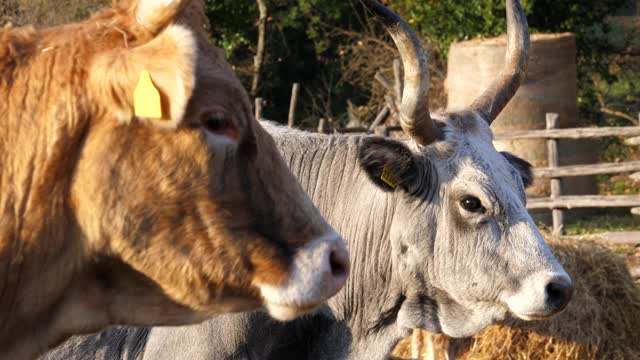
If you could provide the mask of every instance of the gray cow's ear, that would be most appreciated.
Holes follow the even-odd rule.
[[[367,174],[371,181],[385,191],[393,191],[399,188],[408,192],[417,181],[418,175],[418,164],[414,155],[408,147],[399,142],[379,137],[368,137],[363,139],[359,149],[358,157],[360,165]]]
[[[512,166],[519,172],[525,187],[526,188],[532,185],[534,178],[532,171],[532,165],[524,159],[520,158],[515,155],[508,152],[500,152]]]

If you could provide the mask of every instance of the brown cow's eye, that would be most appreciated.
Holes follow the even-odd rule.
[[[211,113],[203,115],[201,121],[203,127],[207,130],[211,132],[218,133],[224,132],[230,125],[230,121],[227,115],[221,112],[214,112],[216,113]]]
[[[479,212],[483,210],[483,207],[481,202],[477,197],[469,196],[464,198],[461,201],[461,205],[465,210],[470,212],[475,213]]]

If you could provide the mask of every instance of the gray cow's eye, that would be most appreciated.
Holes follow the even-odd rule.
[[[467,211],[474,213],[480,212],[484,209],[480,200],[476,197],[470,196],[466,196],[468,197],[463,198],[460,203],[463,208]]]

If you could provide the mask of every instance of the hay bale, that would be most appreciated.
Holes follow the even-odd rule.
[[[432,334],[422,331],[422,338],[421,342],[424,346],[420,352],[420,359],[430,360],[434,359],[443,360],[450,360],[447,353],[450,347],[451,346],[458,347],[461,343],[461,341],[469,341],[465,339],[452,339],[446,336]],[[401,340],[392,353],[391,360],[416,360],[416,358],[412,356],[412,348],[411,337]]]
[[[640,359],[640,289],[634,283],[622,257],[593,241],[559,240],[550,238],[549,242],[555,255],[563,265],[574,281],[575,290],[573,300],[564,312],[550,320],[529,322],[515,321],[490,327],[472,339],[455,339],[458,359],[581,359]],[[399,358],[407,358],[408,341],[404,339],[393,354]],[[437,335],[436,347],[446,345],[446,338]],[[443,349],[436,349],[437,358],[443,358]]]

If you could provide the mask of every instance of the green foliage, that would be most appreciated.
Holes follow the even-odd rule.
[[[576,33],[577,51],[578,49],[579,102],[582,116],[588,118],[595,123],[600,123],[604,120],[599,111],[601,105],[598,99],[598,91],[593,79],[597,78],[606,83],[613,83],[617,81],[617,76],[609,67],[611,54],[614,49],[610,40],[612,33],[612,27],[604,21],[606,16],[612,14],[626,2],[625,0],[579,0],[569,1],[536,0],[530,21],[535,29],[553,32],[561,32],[568,31]]]
[[[253,1],[221,0],[207,0],[205,3],[205,10],[209,19],[211,24],[212,42],[225,50],[230,61],[235,62],[242,61],[251,56],[250,50],[255,41],[256,31],[255,24],[258,18],[258,12],[257,7]]]
[[[269,0],[267,4],[269,15],[266,54],[266,60],[263,66],[263,79],[259,94],[267,100],[268,104],[265,110],[265,116],[275,119],[286,119],[291,88],[294,82],[302,83],[303,91],[299,110],[302,118],[314,113],[313,104],[306,91],[316,94],[315,89],[324,88],[324,83],[340,70],[338,48],[340,44],[326,34],[328,24],[337,27],[344,26],[348,28],[355,15],[352,1],[334,0]],[[256,3],[252,1],[222,0],[206,0],[208,14],[212,27],[212,36],[214,43],[225,48],[230,61],[236,66],[243,82],[248,86],[252,72],[253,58],[257,41],[257,28],[258,12]],[[350,88],[348,85],[335,87],[330,85],[333,96],[339,96]],[[337,107],[328,111],[340,111]],[[345,101],[351,94],[345,94]]]
[[[317,115],[318,109],[313,109],[307,95],[316,97],[329,96],[334,99],[326,113],[344,113],[347,99],[361,100],[370,94],[370,89],[339,81],[346,61],[339,56],[339,50],[353,40],[340,35],[335,29],[358,32],[370,29],[364,10],[357,0],[268,0],[270,16],[264,81],[260,94],[268,99],[267,115],[274,118],[285,119],[291,84],[299,81],[310,94],[303,92],[302,105],[303,115]],[[595,122],[602,121],[599,111],[598,94],[593,82],[594,74],[607,84],[614,84],[618,77],[609,67],[609,54],[611,50],[611,27],[602,20],[623,4],[626,0],[522,0],[532,32],[573,32],[577,34],[580,100],[582,112]],[[396,10],[439,49],[441,56],[446,57],[448,49],[453,42],[471,38],[496,36],[505,32],[506,25],[504,0],[390,0],[390,6]],[[214,42],[225,48],[230,59],[239,69],[244,81],[248,84],[256,40],[257,5],[252,1],[222,0],[207,0],[207,7],[212,25]],[[630,83],[616,85],[624,88]]]
[[[395,0],[391,3],[419,30],[427,37],[436,41],[445,52],[452,42],[477,37],[489,37],[499,35],[506,31],[505,0],[469,0],[464,2],[456,0],[428,0],[424,1],[408,0]],[[624,4],[627,0],[577,0],[567,1],[545,0],[521,0],[522,5],[527,16],[531,32],[576,32],[578,39],[580,55],[586,58],[596,58],[609,48],[607,34],[611,30],[602,20]]]
[[[439,45],[445,55],[451,43],[479,36],[486,37],[494,36],[504,33],[506,28],[505,5],[504,0],[470,0],[462,2],[455,0],[429,0],[425,1],[405,0],[394,0],[392,4],[407,20],[427,37]],[[531,0],[523,0],[522,4],[526,12],[530,14]]]
[[[613,32],[611,26],[603,20],[624,4],[627,0],[576,0],[568,1],[546,0],[521,0],[532,32],[552,33],[571,32],[576,33],[579,91],[579,100],[582,116],[597,124],[603,121],[599,111],[601,105],[598,100],[598,93],[593,80],[594,76],[608,84],[616,83],[618,77],[610,68],[610,55],[613,50],[612,40]],[[435,40],[445,56],[451,43],[476,37],[490,37],[506,32],[505,5],[504,0],[471,0],[463,2],[456,0],[429,0],[425,1],[405,0],[392,1],[412,24],[429,38]]]

